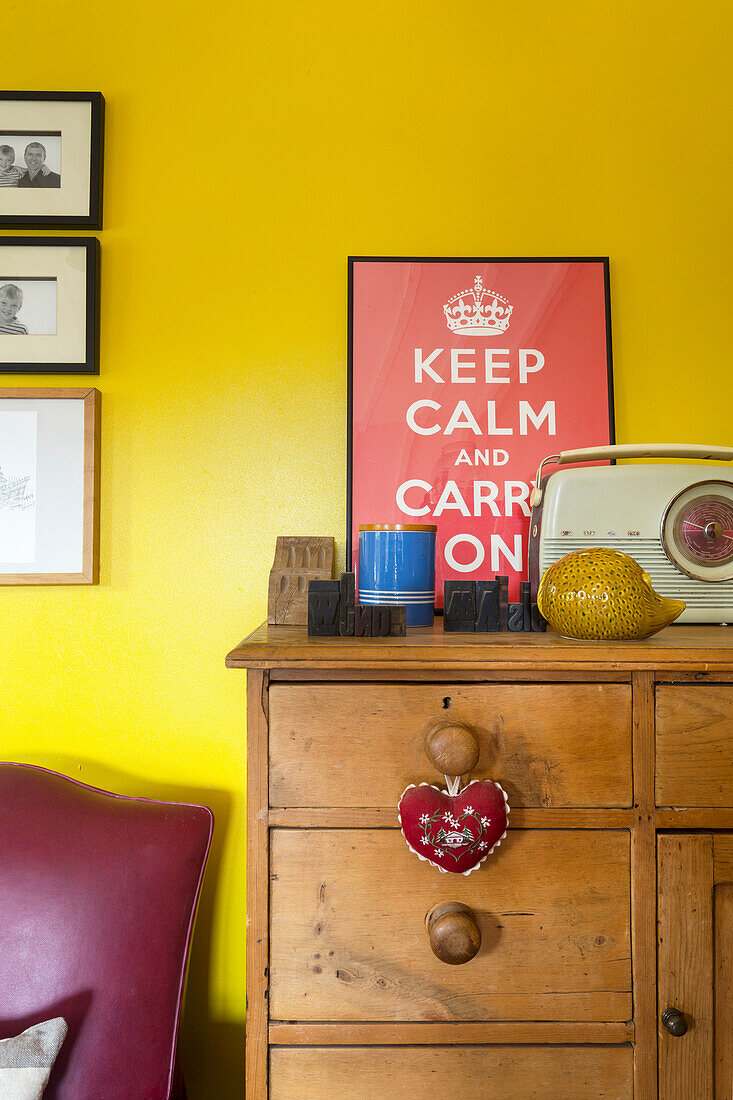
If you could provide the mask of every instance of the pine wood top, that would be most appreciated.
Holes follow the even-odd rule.
[[[261,626],[229,653],[226,662],[228,668],[271,668],[336,669],[356,666],[367,669],[500,669],[605,670],[675,669],[685,671],[733,672],[733,626],[701,625],[673,625],[646,640],[619,642],[592,642],[568,640],[552,633],[444,634],[440,617],[432,628],[410,629],[405,637],[359,638],[308,637],[305,627]]]

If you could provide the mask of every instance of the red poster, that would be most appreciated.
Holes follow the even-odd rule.
[[[541,459],[563,450],[613,443],[613,426],[608,261],[604,259],[408,259],[352,258],[349,263],[349,532],[353,566],[357,567],[359,523],[437,524],[436,606],[441,607],[445,578],[479,579],[505,573],[510,579],[510,599],[518,599],[518,581],[526,578],[530,488]]]

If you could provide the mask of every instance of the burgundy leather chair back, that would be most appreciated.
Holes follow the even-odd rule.
[[[0,1038],[9,1037],[42,1020],[62,1015],[70,1029],[43,1100],[172,1100],[185,1095],[177,1071],[176,1048],[187,961],[196,908],[213,828],[213,816],[207,807],[116,796],[39,767],[0,762]]]

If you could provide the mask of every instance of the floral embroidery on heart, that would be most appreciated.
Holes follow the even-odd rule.
[[[432,815],[422,814],[420,820],[424,833],[420,844],[434,846],[434,854],[452,856],[456,861],[467,853],[477,850],[484,850],[489,846],[484,839],[484,827],[491,824],[490,819],[476,814],[472,806],[466,806],[462,813],[456,817],[448,812],[442,813],[437,809]],[[437,832],[432,828],[441,819],[451,827],[449,831],[442,825]]]

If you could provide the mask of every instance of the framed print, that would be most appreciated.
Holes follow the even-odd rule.
[[[28,92],[0,91],[0,227],[74,227],[99,229],[102,225],[102,165],[104,102],[101,93],[63,92]]]
[[[0,585],[57,584],[93,584],[98,582],[98,532],[100,393],[95,389],[23,389],[0,388]]]
[[[99,246],[96,238],[40,238],[0,237],[0,373],[98,373],[98,286]]]
[[[614,442],[609,279],[607,258],[398,258],[354,257],[349,259],[349,323],[347,560],[357,570],[358,525],[375,523],[436,524],[436,608],[442,608],[444,580],[510,577],[510,600],[517,600],[519,580],[526,579],[531,485],[541,459],[566,449]]]

